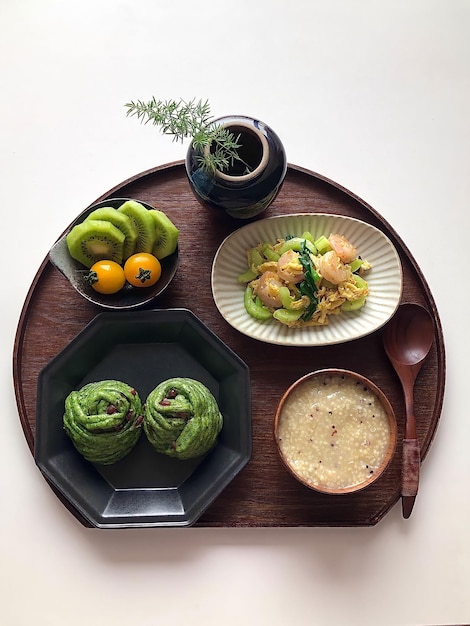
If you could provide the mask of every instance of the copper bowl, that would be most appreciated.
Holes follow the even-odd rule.
[[[344,369],[330,368],[315,371],[300,378],[289,387],[283,395],[277,408],[274,421],[274,437],[282,463],[291,475],[308,488],[325,494],[340,495],[355,493],[375,483],[387,468],[394,454],[397,441],[397,424],[393,409],[388,399],[378,386],[363,375]]]

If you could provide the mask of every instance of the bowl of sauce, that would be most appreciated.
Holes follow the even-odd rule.
[[[397,424],[393,409],[388,399],[378,386],[363,375],[344,369],[328,368],[307,374],[292,384],[283,395],[277,408],[274,421],[274,437],[282,463],[289,472],[300,482],[311,489],[333,495],[354,493],[371,485],[384,473],[392,458],[397,444]]]

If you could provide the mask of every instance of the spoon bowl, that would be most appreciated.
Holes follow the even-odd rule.
[[[434,325],[431,315],[423,306],[413,303],[408,303],[400,305],[392,319],[384,330],[383,339],[385,351],[401,382],[405,400],[406,419],[403,448],[402,486],[401,490],[403,515],[406,519],[410,516],[418,490],[420,461],[420,452],[416,429],[416,420],[414,410],[414,384],[420,370],[432,346],[434,338]]]

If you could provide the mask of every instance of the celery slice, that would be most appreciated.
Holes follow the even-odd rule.
[[[358,275],[354,275],[354,282],[357,287],[361,289],[365,289],[369,286],[368,285],[367,281],[362,278],[362,277]]]
[[[253,266],[257,267],[263,263],[265,262],[265,260],[262,256],[257,248],[252,248],[249,253],[249,258],[250,266]]]
[[[273,317],[280,322],[284,324],[288,324],[296,321],[303,315],[303,310],[297,311],[280,308],[282,309],[276,309],[273,314]]]
[[[285,309],[290,310],[292,304],[295,300],[295,299],[291,294],[289,288],[285,286],[283,286],[279,288],[279,296],[281,301],[284,308]]]
[[[250,282],[256,278],[257,274],[251,270],[249,270],[244,273],[240,275],[237,277],[237,281],[241,283],[246,283]]]
[[[281,247],[279,251],[281,255],[289,250],[300,251],[303,243],[306,247],[312,254],[317,254],[317,250],[315,245],[307,239],[299,237],[293,237],[293,238],[286,240]]]
[[[312,234],[308,231],[304,231],[301,236],[301,239],[305,239],[309,241],[313,244],[315,244],[314,238]]]
[[[320,237],[314,242],[319,254],[323,255],[324,254],[332,249],[330,244],[327,238],[323,235]]]
[[[262,247],[262,251],[265,257],[270,261],[276,261],[280,258],[280,254],[273,250],[271,245],[267,243],[265,243]]]
[[[352,272],[357,272],[363,263],[362,259],[358,258],[356,258],[350,263],[350,267]]]
[[[250,316],[260,321],[264,321],[270,319],[272,316],[270,311],[265,306],[261,304],[259,300],[256,303],[253,297],[253,292],[249,285],[245,288],[244,299],[244,305],[247,312]]]
[[[341,306],[341,310],[349,312],[350,311],[355,311],[361,309],[364,305],[366,300],[366,296],[362,296],[362,297],[356,300],[352,301],[345,301]]]

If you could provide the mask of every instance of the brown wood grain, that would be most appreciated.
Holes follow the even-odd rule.
[[[404,425],[404,406],[400,383],[383,350],[381,329],[367,337],[336,346],[302,348],[264,344],[243,335],[226,323],[214,305],[210,285],[211,265],[216,250],[225,237],[245,223],[214,212],[199,205],[190,191],[182,161],[143,172],[107,192],[98,201],[111,197],[126,197],[140,199],[166,212],[180,229],[180,266],[172,283],[151,308],[186,308],[191,310],[249,365],[251,374],[252,393],[253,453],[250,462],[200,518],[196,525],[208,527],[259,526],[364,526],[376,524],[398,500],[400,492],[401,445]],[[346,496],[327,496],[312,491],[296,482],[282,466],[278,458],[272,433],[275,408],[283,392],[294,380],[308,372],[322,367],[340,367],[354,370],[372,379],[388,396],[396,413],[399,430],[397,451],[391,464],[379,481],[362,492]],[[323,212],[346,215],[364,220],[385,232],[397,248],[403,265],[404,284],[402,302],[416,302],[428,308],[435,321],[435,341],[416,383],[415,408],[422,459],[424,459],[435,434],[441,412],[445,382],[445,349],[439,316],[427,283],[409,250],[391,226],[370,206],[352,193],[324,177],[290,164],[281,192],[266,213],[258,218],[282,214]],[[34,451],[37,376],[41,370],[100,310],[79,296],[65,278],[45,259],[35,276],[20,316],[14,348],[13,363],[15,390],[20,420],[30,449]],[[63,502],[82,523],[87,524],[68,503]]]

